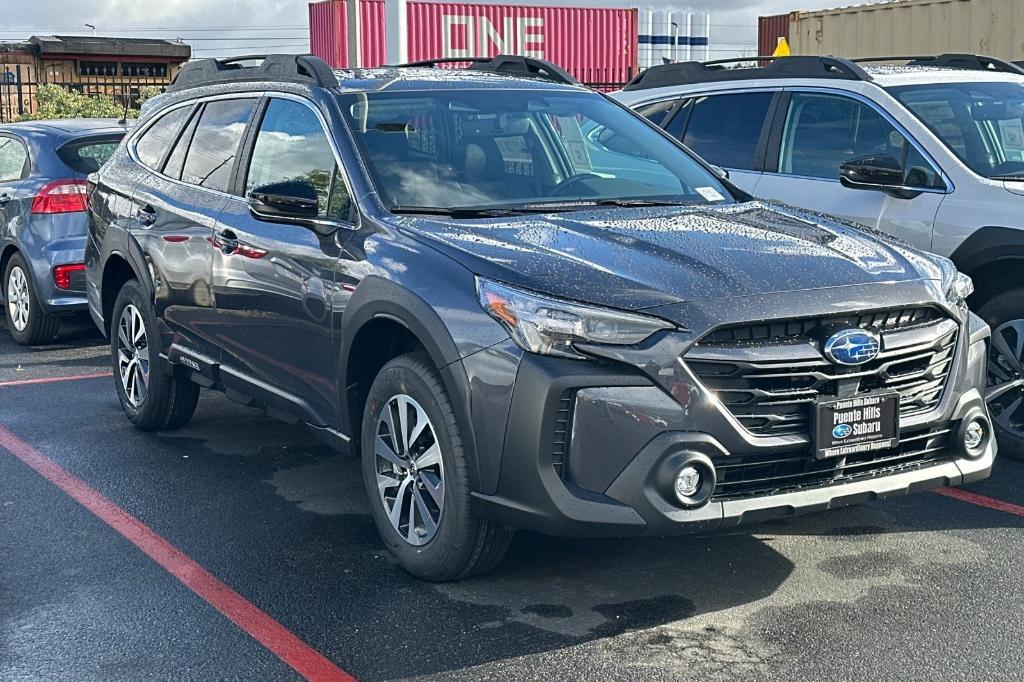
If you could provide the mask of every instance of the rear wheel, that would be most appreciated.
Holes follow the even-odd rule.
[[[111,352],[118,395],[124,412],[137,428],[144,430],[163,430],[177,428],[188,422],[195,410],[198,400],[200,387],[185,377],[165,372],[159,356],[159,339],[155,315],[136,279],[124,285],[116,299],[110,323]]]
[[[59,332],[59,317],[45,314],[39,304],[27,263],[21,253],[16,253],[10,259],[5,270],[4,277],[5,313],[8,330],[17,343],[24,345],[35,345],[52,342]]]
[[[986,320],[992,328],[989,364],[989,410],[994,422],[1001,454],[1024,459],[1024,288],[1003,292],[984,302],[978,309],[978,314]]]
[[[436,581],[452,580],[487,571],[502,560],[513,534],[509,528],[474,516],[470,509],[470,488],[467,466],[457,419],[441,379],[427,356],[417,353],[397,357],[385,365],[372,384],[364,412],[362,428],[362,466],[372,514],[380,536],[404,568],[420,578]]]

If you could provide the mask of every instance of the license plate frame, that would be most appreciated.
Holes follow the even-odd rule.
[[[814,406],[814,446],[816,459],[834,459],[861,453],[886,450],[898,447],[900,440],[900,396],[896,391],[872,393],[844,398],[832,398],[817,401]]]

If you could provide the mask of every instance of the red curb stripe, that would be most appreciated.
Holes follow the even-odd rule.
[[[109,377],[113,374],[109,371],[100,373],[90,374],[73,375],[60,377],[51,377],[19,380],[15,380],[0,382],[0,388],[7,387],[41,384],[92,379]]]
[[[957,488],[946,488],[933,491],[938,494],[942,495],[976,505],[1024,517],[1024,506],[1002,501]]]
[[[52,483],[128,540],[201,598],[272,652],[281,660],[306,679],[320,681],[354,682],[355,678],[338,667],[275,620],[243,597],[146,525],[6,429],[0,425],[0,446]]]

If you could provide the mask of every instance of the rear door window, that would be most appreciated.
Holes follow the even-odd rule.
[[[172,110],[161,117],[144,132],[135,144],[135,151],[140,161],[149,168],[159,171],[161,163],[167,150],[175,141],[191,110],[191,107],[181,107]]]
[[[18,140],[12,137],[0,137],[0,182],[11,182],[22,178],[28,161],[28,154],[24,145]]]
[[[62,162],[74,171],[83,175],[95,172],[110,158],[117,147],[122,136],[119,135],[73,141],[62,146],[57,153]]]
[[[186,156],[181,178],[185,182],[206,188],[227,192],[241,141],[257,102],[255,98],[213,100],[206,104],[202,112]]]
[[[710,163],[726,168],[741,170],[757,170],[757,154],[762,133],[775,95],[771,92],[755,92],[751,93],[724,94],[695,98],[673,118],[672,124],[679,125],[685,120],[685,131],[682,137],[683,143]]]

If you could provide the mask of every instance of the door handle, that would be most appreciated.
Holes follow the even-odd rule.
[[[156,211],[151,205],[144,205],[137,210],[136,217],[139,224],[144,227],[150,227],[155,224],[157,217]]]
[[[239,243],[236,234],[230,230],[223,230],[215,233],[212,241],[213,245],[226,255],[231,255],[238,251]]]

